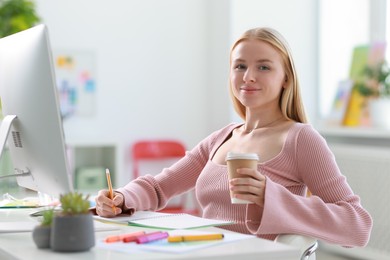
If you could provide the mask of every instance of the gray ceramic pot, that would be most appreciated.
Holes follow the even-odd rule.
[[[72,215],[64,216],[58,215],[54,217],[52,226],[51,235],[51,241],[50,245],[53,251],[70,252],[84,251],[88,250],[95,245],[95,239],[94,226],[93,219],[91,214],[82,214],[78,215]]]
[[[33,241],[34,241],[38,248],[50,248],[50,240],[51,230],[51,226],[47,226],[37,225],[34,229],[32,233]]]

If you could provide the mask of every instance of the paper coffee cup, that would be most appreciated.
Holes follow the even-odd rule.
[[[258,154],[254,153],[244,153],[228,152],[226,158],[227,165],[228,169],[228,174],[229,180],[235,178],[242,177],[237,173],[237,169],[240,168],[246,168],[257,169],[257,164],[259,160]],[[244,204],[253,203],[245,200],[239,199],[233,197],[233,191],[230,191],[231,199],[231,203],[234,204]]]

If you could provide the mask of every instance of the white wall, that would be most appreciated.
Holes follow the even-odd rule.
[[[320,70],[319,73],[319,93],[322,97],[319,103],[319,113],[324,120],[330,115],[338,86],[339,88],[340,81],[344,81],[349,78],[352,56],[354,47],[369,43],[370,26],[369,17],[370,8],[369,3],[375,1],[367,0],[346,0],[342,1],[336,0],[322,0],[319,4],[321,9],[320,14],[321,19],[319,27],[320,28],[319,61]],[[350,12],[352,6],[354,6],[354,11]]]
[[[211,69],[209,64],[212,60],[215,68],[218,62],[210,57],[210,52],[215,57],[225,55],[224,43],[220,49],[212,49],[206,36],[211,35],[209,23],[214,21],[208,17],[206,1],[201,0],[168,0],[162,1],[156,0],[138,1],[114,0],[109,2],[89,0],[81,1],[69,0],[51,1],[37,0],[38,11],[49,28],[53,49],[87,50],[95,52],[97,60],[97,101],[98,105],[96,116],[89,118],[69,119],[64,122],[67,138],[91,138],[116,139],[131,143],[135,139],[145,137],[164,136],[182,138],[191,146],[208,134],[210,130],[226,123],[229,119],[228,115],[219,114],[215,124],[210,118],[209,108],[216,88],[225,93],[226,78],[224,67],[209,76]]]
[[[316,4],[309,0],[277,1],[253,0],[142,0],[113,0],[109,2],[100,0],[60,0],[54,1],[36,0],[38,12],[48,26],[53,50],[86,50],[95,53],[97,61],[97,110],[95,116],[88,118],[72,118],[65,120],[64,125],[67,141],[74,142],[89,140],[100,142],[121,142],[123,146],[122,156],[126,165],[122,171],[130,172],[129,167],[130,163],[128,149],[131,143],[140,138],[175,137],[183,140],[189,148],[213,131],[229,123],[232,119],[230,99],[228,95],[228,63],[230,45],[234,36],[251,27],[265,25],[274,27],[282,32],[290,43],[294,53],[304,93],[305,102],[311,118],[316,115],[316,79],[317,75],[316,32]]]

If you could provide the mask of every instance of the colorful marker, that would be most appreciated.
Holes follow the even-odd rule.
[[[199,235],[195,235],[169,236],[168,238],[168,242],[178,242],[197,241],[218,240],[220,240],[224,238],[224,235],[222,234],[203,234]]]
[[[146,233],[143,231],[137,231],[132,233],[119,235],[109,236],[105,238],[105,242],[108,243],[117,242],[121,241],[126,242],[123,240],[134,238],[141,235],[143,235]]]
[[[141,234],[137,234],[132,236],[130,236],[125,237],[121,240],[125,243],[136,242],[137,238],[140,236],[146,235],[147,234],[143,231],[141,232],[139,233]]]
[[[165,232],[157,231],[159,232],[155,232],[139,236],[136,237],[136,241],[134,241],[138,244],[148,243],[154,241],[163,239],[168,237],[169,236],[167,232]]]

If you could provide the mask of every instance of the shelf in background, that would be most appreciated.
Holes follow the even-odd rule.
[[[326,139],[328,143],[337,144],[343,144],[360,145],[378,147],[390,147],[390,129],[383,129],[367,127],[348,127],[337,125],[320,124],[316,126],[317,131]]]
[[[320,125],[322,126],[316,127],[318,131],[322,134],[327,136],[350,137],[372,138],[379,139],[383,138],[388,139],[390,139],[390,129],[382,129],[367,127],[350,127],[330,125]]]

